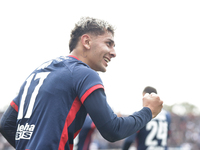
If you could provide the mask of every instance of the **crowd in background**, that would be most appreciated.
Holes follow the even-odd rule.
[[[200,116],[189,115],[185,116],[179,116],[174,114],[170,114],[172,115],[171,132],[171,135],[168,142],[169,146],[174,147],[188,147],[193,150],[200,150]]]
[[[171,127],[170,125],[171,131],[170,136],[168,142],[169,147],[180,148],[182,148],[188,150],[200,150],[200,116],[189,115],[181,116],[177,115],[172,113],[171,116]],[[101,137],[101,136],[97,130],[94,133],[92,138],[93,138],[91,146],[92,150],[97,149],[120,149],[123,142],[123,140],[113,143],[108,142]],[[15,149],[11,147],[3,137],[0,133],[0,150],[13,150]],[[0,119],[3,113],[1,111],[0,115]]]

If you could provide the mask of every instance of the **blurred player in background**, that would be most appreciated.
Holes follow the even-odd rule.
[[[163,109],[162,109],[161,113],[156,117],[153,119],[144,127],[136,133],[126,138],[123,144],[123,150],[128,150],[132,143],[136,141],[137,149],[138,150],[167,150],[167,140],[169,136],[170,132],[170,126],[171,118],[169,113]],[[157,91],[155,88],[148,86],[143,90],[143,95],[145,95],[147,93],[156,93],[157,95]]]
[[[89,150],[89,147],[92,139],[92,135],[96,127],[89,115],[88,114],[83,125],[80,132],[74,140],[74,146],[73,150]]]
[[[74,146],[73,150],[89,150],[91,142],[92,142],[92,135],[94,132],[94,131],[96,128],[95,124],[92,121],[92,120],[89,115],[87,115],[84,123],[82,127],[80,132],[74,140]],[[117,112],[119,113],[116,113],[118,117],[122,117],[121,113]]]
[[[106,21],[88,17],[83,17],[75,26],[71,33],[71,38],[69,43],[70,55],[51,60],[45,63],[33,71],[21,86],[19,93],[5,112],[0,122],[0,131],[10,144],[14,146],[18,150],[57,150],[73,150],[73,140],[78,134],[85,120],[87,113],[89,114],[96,127],[104,138],[111,142],[117,141],[127,137],[144,127],[152,118],[156,117],[161,110],[163,102],[162,102],[157,94],[146,94],[143,98],[143,108],[139,111],[127,117],[117,117],[108,104],[102,81],[96,71],[106,72],[106,68],[113,57],[116,57],[114,37],[114,28]]]

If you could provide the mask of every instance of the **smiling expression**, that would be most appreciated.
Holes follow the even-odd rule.
[[[91,38],[90,49],[87,55],[88,61],[87,63],[93,70],[98,71],[105,72],[109,62],[110,62],[112,58],[116,57],[116,53],[114,47],[115,46],[114,39],[113,35],[109,32],[105,32],[105,34],[96,36],[92,36]]]

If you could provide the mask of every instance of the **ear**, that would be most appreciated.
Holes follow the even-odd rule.
[[[81,42],[83,46],[87,49],[90,49],[91,39],[91,37],[87,34],[85,34],[81,36]]]

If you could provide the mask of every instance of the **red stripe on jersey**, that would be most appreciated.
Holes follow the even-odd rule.
[[[18,113],[18,107],[13,100],[10,104],[12,108],[13,107]]]
[[[96,128],[95,124],[92,122],[91,127],[92,128]]]
[[[78,58],[72,55],[69,55],[69,57],[72,57],[78,60],[80,60]]]
[[[74,134],[74,138],[78,135],[81,129],[79,130]]]
[[[82,103],[84,103],[85,99],[94,91],[97,89],[102,88],[104,89],[103,85],[99,84],[96,85],[87,90],[83,95],[80,100],[81,100]]]
[[[73,150],[73,144],[69,144],[70,150]]]
[[[78,97],[76,97],[73,103],[69,112],[65,121],[64,127],[61,135],[61,139],[60,141],[58,150],[64,150],[64,148],[68,140],[68,128],[71,124],[75,118],[77,113],[79,110],[82,104],[80,103],[82,102],[80,102]],[[70,146],[70,150],[74,149],[73,148],[73,144],[68,145]]]
[[[94,132],[95,126],[93,126],[94,124],[92,121],[91,127],[94,127],[94,128],[91,128],[88,133],[84,143],[83,150],[88,150],[89,149],[89,145],[91,141],[91,136],[93,132]]]

